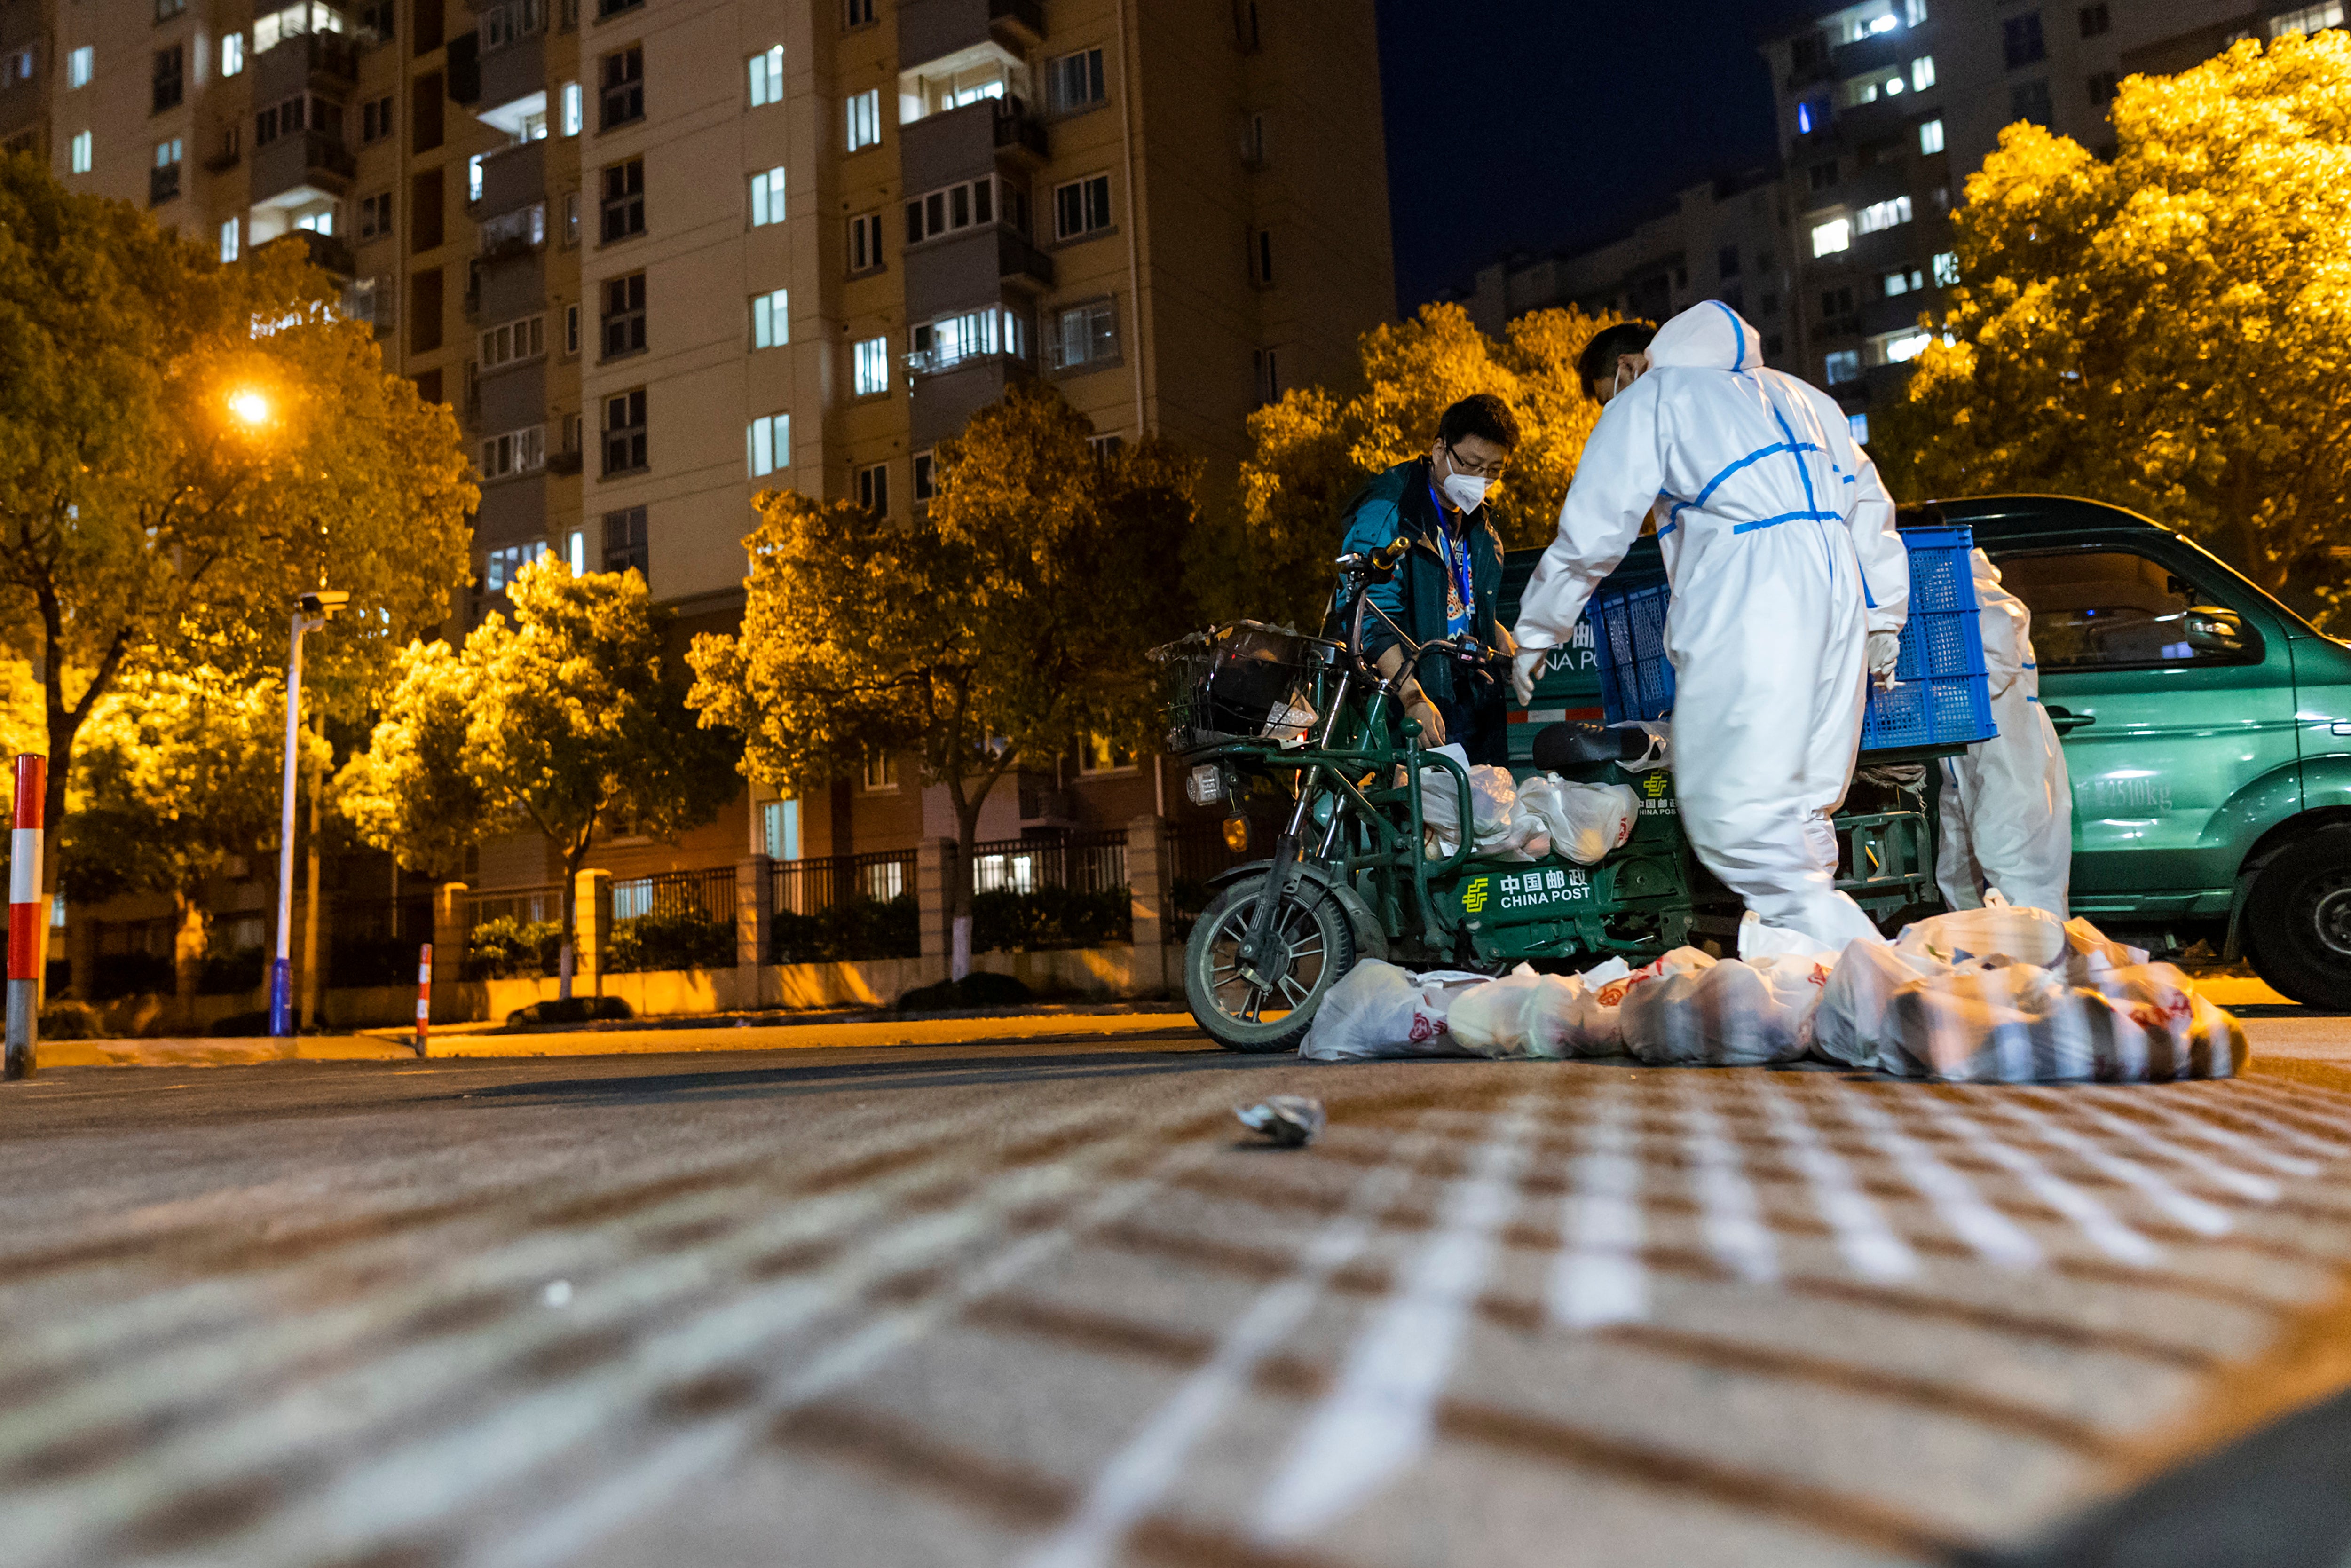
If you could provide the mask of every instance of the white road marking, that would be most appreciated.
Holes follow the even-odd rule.
[[[1749,1281],[1768,1282],[1779,1278],[1776,1241],[1761,1217],[1755,1190],[1745,1173],[1739,1148],[1727,1135],[1722,1120],[1709,1103],[1708,1092],[1698,1091],[1680,1099],[1681,1116],[1688,1129],[1686,1145],[1692,1163],[1691,1186],[1700,1209],[1701,1228],[1709,1251],[1729,1270]]]
[[[2095,1095],[2109,1104],[2126,1104],[2174,1128],[2184,1137],[2221,1148],[2289,1176],[2309,1177],[2324,1167],[2319,1162],[2274,1149],[2258,1139],[2175,1106],[2168,1097],[2143,1090],[2116,1089],[2075,1090],[2085,1097]]]
[[[1647,1281],[1639,1253],[1645,1232],[1640,1194],[1642,1170],[1636,1134],[1629,1124],[1630,1097],[1612,1088],[1593,1092],[1593,1114],[1587,1130],[1587,1149],[1573,1162],[1573,1189],[1566,1201],[1562,1229],[1565,1249],[1553,1266],[1549,1298],[1551,1321],[1565,1328],[1583,1329],[1644,1318],[1647,1310]]]
[[[2114,1154],[2065,1124],[2059,1116],[2045,1113],[2011,1092],[1970,1102],[2023,1125],[2043,1141],[2063,1149],[2107,1177],[2134,1188],[2155,1208],[2175,1222],[2203,1236],[2220,1236],[2232,1228],[2229,1215],[2219,1207],[2183,1192],[2135,1160]]]
[[[2351,1155],[2351,1144],[2318,1136],[2267,1113],[2289,1113],[2304,1120],[2351,1134],[2351,1121],[2314,1107],[2309,1101],[2294,1093],[2250,1080],[2237,1080],[2221,1095],[2207,1091],[2195,1093],[2193,1099],[2242,1113],[2263,1124],[2289,1141],[2325,1158],[2338,1159]]]
[[[1113,1560],[1123,1532],[1159,1501],[1191,1454],[1236,1396],[1247,1388],[1258,1367],[1304,1320],[1322,1296],[1331,1275],[1360,1254],[1374,1233],[1382,1215],[1410,1187],[1415,1167],[1433,1145],[1426,1134],[1416,1134],[1397,1145],[1388,1161],[1358,1184],[1343,1213],[1307,1241],[1294,1273],[1261,1292],[1221,1338],[1211,1359],[1189,1376],[1097,1474],[1072,1515],[1022,1560],[1029,1568],[1090,1568]]]
[[[1502,1114],[1493,1133],[1472,1155],[1468,1174],[1448,1184],[1434,1235],[1415,1256],[1398,1286],[1351,1345],[1333,1388],[1313,1412],[1256,1511],[1255,1533],[1269,1542],[1294,1542],[1309,1536],[1376,1490],[1425,1451],[1433,1432],[1433,1406],[1451,1370],[1458,1344],[1498,1250],[1497,1235],[1519,1207],[1518,1183],[1537,1120],[1523,1102]]]
[[[1767,1079],[1757,1079],[1753,1087],[1766,1112],[1767,1125],[1809,1183],[1816,1206],[1849,1265],[1864,1278],[1883,1281],[1910,1279],[1920,1270],[1917,1254],[1886,1223],[1878,1207],[1860,1187],[1846,1162],[1826,1145],[1820,1133],[1792,1097]]]
[[[1908,1135],[1868,1095],[1838,1083],[1833,1092],[1872,1143],[1886,1155],[1904,1176],[1926,1197],[1953,1232],[1988,1260],[2010,1268],[2030,1268],[2043,1262],[2043,1249],[2020,1227],[1980,1197],[1972,1183]]]
[[[2103,1203],[2046,1168],[2039,1160],[1992,1134],[1938,1092],[1929,1089],[1910,1102],[1937,1124],[1949,1129],[1979,1154],[2010,1171],[2039,1199],[2072,1221],[2095,1247],[2112,1258],[2140,1267],[2151,1267],[2161,1259],[2160,1250],[2144,1236],[2119,1221]]]
[[[2068,1112],[2171,1163],[2189,1168],[2210,1181],[2252,1200],[2265,1203],[2275,1201],[2281,1190],[2277,1183],[2266,1177],[2247,1173],[2168,1141],[2133,1121],[2115,1115],[2089,1102],[2079,1091],[2025,1090],[2038,1103],[2048,1105],[2062,1103]]]

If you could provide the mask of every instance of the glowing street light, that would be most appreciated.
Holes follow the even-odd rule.
[[[259,391],[248,389],[235,392],[228,398],[228,407],[234,416],[247,425],[258,426],[267,423],[270,411],[268,399]]]

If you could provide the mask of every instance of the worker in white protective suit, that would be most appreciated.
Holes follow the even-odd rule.
[[[2001,574],[1980,548],[1971,558],[1996,736],[1942,763],[1937,880],[1947,902],[1954,910],[1981,907],[1987,888],[1997,888],[2010,904],[2043,909],[2067,919],[2072,845],[2070,781],[2059,738],[2040,701],[2028,607],[2001,586]]]
[[[1659,329],[1636,379],[1610,398],[1583,451],[1555,532],[1521,597],[1515,677],[1523,703],[1545,651],[1568,641],[1595,587],[1620,563],[1654,504],[1673,598],[1665,635],[1677,689],[1671,730],[1681,823],[1699,860],[1764,923],[1764,950],[1841,950],[1853,939],[1884,940],[1860,907],[1834,887],[1839,855],[1831,816],[1844,801],[1855,766],[1869,675],[1892,676],[1909,594],[1907,553],[1895,528],[1895,507],[1834,401],[1797,379],[1765,368],[1756,329],[1721,301],[1705,301]]]

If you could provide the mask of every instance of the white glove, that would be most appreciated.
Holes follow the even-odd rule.
[[[1881,687],[1892,685],[1900,656],[1900,635],[1898,632],[1873,632],[1866,634],[1865,663],[1868,671]]]
[[[1521,708],[1526,707],[1531,701],[1535,682],[1549,651],[1541,649],[1523,650],[1516,655],[1513,664],[1511,680],[1512,689]]]

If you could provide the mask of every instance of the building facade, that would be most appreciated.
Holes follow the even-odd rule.
[[[636,568],[686,634],[736,622],[757,494],[773,486],[858,502],[884,528],[927,501],[935,447],[1019,377],[1050,381],[1108,442],[1162,435],[1204,461],[1209,503],[1231,493],[1249,411],[1290,385],[1350,374],[1358,335],[1394,313],[1375,29],[1370,0],[379,0],[360,9],[315,0],[0,0],[0,141],[40,156],[69,187],[136,202],[230,261],[289,235],[344,282],[347,308],[372,321],[389,363],[457,412],[482,479],[472,581],[452,585],[453,632],[479,622],[524,564],[551,554],[580,570]],[[622,879],[764,856],[812,859],[901,849],[951,832],[946,803],[880,758],[859,779],[795,802],[752,792],[681,845],[613,841],[595,859]],[[985,837],[1050,834],[1166,811],[1171,788],[1154,759],[1112,757],[1075,737],[1066,757],[1040,759],[990,800]],[[472,879],[484,889],[549,883],[559,868],[541,841],[485,844]]]
[[[1819,15],[1762,45],[1772,82],[1799,269],[1792,336],[1801,373],[1834,392],[1865,432],[1867,410],[1907,374],[1907,364],[1929,340],[1921,319],[1938,319],[1957,274],[1949,215],[2006,125],[2030,120],[2107,156],[2114,146],[2107,109],[2122,78],[2185,70],[2241,39],[2343,24],[2340,0],[2250,5],[2240,0],[2079,0],[2037,6],[2014,0],[1866,0]]]

